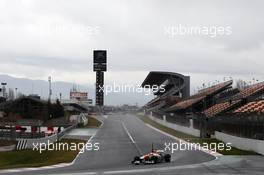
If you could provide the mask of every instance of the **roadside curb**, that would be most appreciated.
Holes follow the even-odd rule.
[[[4,146],[0,147],[0,152],[11,151],[15,149],[16,145],[10,145],[8,146]]]

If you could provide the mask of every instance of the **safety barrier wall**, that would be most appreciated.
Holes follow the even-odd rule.
[[[253,151],[260,154],[264,155],[264,140],[260,140],[244,138],[240,137],[234,136],[227,134],[221,132],[215,131],[215,138],[222,141],[226,143],[231,143],[233,147],[235,147],[244,150]]]
[[[147,115],[149,118],[162,125],[175,130],[191,135],[198,137],[200,136],[200,130],[196,129],[193,128],[192,121],[189,122],[191,123],[190,127],[187,127],[183,126],[173,123],[167,122],[166,117],[167,116],[163,116],[163,120],[160,119],[153,116],[152,117],[152,113],[149,115]]]

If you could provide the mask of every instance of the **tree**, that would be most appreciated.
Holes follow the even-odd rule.
[[[18,92],[17,97],[18,98],[24,97],[25,95],[20,92]]]
[[[57,99],[55,104],[52,104],[49,100],[48,103],[48,109],[49,119],[54,118],[63,117],[64,115],[64,109],[59,100]]]
[[[48,115],[48,119],[51,119],[53,116],[53,110],[52,105],[49,99],[47,105]]]
[[[56,118],[59,117],[63,117],[64,115],[64,109],[59,100],[57,98],[56,102],[57,103],[53,105],[53,110],[54,108],[53,112],[53,116]]]

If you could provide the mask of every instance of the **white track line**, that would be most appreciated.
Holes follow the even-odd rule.
[[[134,143],[135,145],[136,142],[135,141],[129,132],[127,128],[124,123],[123,121],[122,124],[122,125],[126,132],[133,144]]]
[[[135,146],[137,151],[138,151],[139,155],[142,155],[142,151],[141,150],[133,138],[125,125],[123,121],[121,122],[124,129],[129,137],[131,141],[134,145]]]

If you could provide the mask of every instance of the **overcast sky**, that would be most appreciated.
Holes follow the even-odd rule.
[[[52,75],[54,80],[61,81],[66,81],[83,84],[93,84],[95,80],[95,74],[92,70],[92,50],[97,49],[106,49],[108,53],[108,71],[106,75],[106,82],[130,83],[139,84],[143,81],[148,72],[154,70],[179,72],[191,76],[192,88],[209,81],[222,80],[223,76],[231,76],[237,78],[249,79],[255,77],[264,81],[264,60],[263,56],[264,50],[263,44],[264,40],[264,19],[264,1],[240,1],[230,0],[222,1],[154,0],[55,0],[0,0],[0,73],[21,77],[46,80],[48,76]],[[232,32],[230,35],[221,35],[213,38],[205,35],[179,35],[171,37],[163,29],[180,25],[205,27],[216,26],[230,27]]]

